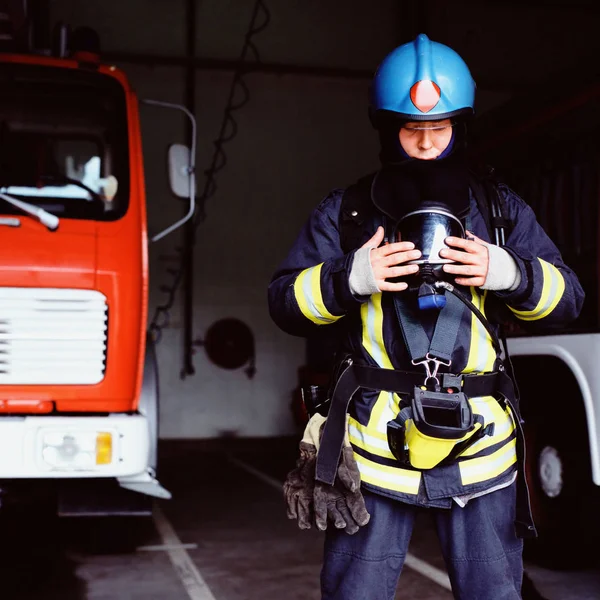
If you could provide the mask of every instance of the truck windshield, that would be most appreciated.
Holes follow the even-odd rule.
[[[125,92],[119,82],[113,78],[90,70],[34,66],[16,63],[0,64],[0,191],[40,207],[61,218],[115,220],[124,215],[127,209],[129,197],[128,138]],[[18,209],[2,201],[0,205],[0,214],[20,214]]]

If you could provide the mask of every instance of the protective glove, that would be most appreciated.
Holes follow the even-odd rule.
[[[344,446],[334,485],[330,485],[320,482],[316,482],[314,488],[314,509],[317,528],[323,531],[327,528],[328,520],[332,521],[335,527],[339,529],[345,529],[346,533],[351,535],[357,532],[360,527],[366,525],[370,520],[360,488],[360,474],[351,447],[348,440]]]
[[[283,486],[284,496],[287,507],[287,515],[289,519],[296,519],[300,529],[310,529],[314,519],[313,498],[315,483],[316,461],[322,427],[327,419],[317,413],[308,422],[302,439],[299,445],[300,455],[296,463],[296,468],[288,474]]]
[[[310,529],[312,522],[316,523],[318,529],[322,531],[326,529],[328,520],[332,521],[336,528],[345,529],[348,534],[355,534],[360,527],[368,523],[370,516],[366,509],[363,497],[360,490],[360,474],[346,433],[344,444],[335,482],[333,486],[315,481],[316,461],[322,431],[326,418],[316,413],[307,424],[300,446],[300,456],[296,463],[296,468],[289,473],[284,484],[284,497],[286,502],[288,518],[297,520],[300,529]]]

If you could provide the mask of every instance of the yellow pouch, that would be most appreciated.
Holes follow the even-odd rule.
[[[454,439],[446,439],[428,436],[419,430],[412,419],[407,419],[405,425],[406,429],[405,436],[406,445],[408,446],[408,453],[410,464],[414,467],[420,469],[430,469],[436,466],[450,454],[456,444],[469,438],[477,432],[482,426],[479,422],[475,423],[473,429],[466,435],[460,438]]]

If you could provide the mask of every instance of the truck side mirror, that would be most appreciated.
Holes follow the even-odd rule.
[[[150,238],[152,242],[156,242],[180,227],[194,216],[196,204],[195,196],[196,192],[195,172],[196,146],[196,134],[197,128],[195,116],[185,106],[161,101],[145,99],[141,101],[146,104],[170,109],[174,109],[184,112],[190,120],[192,129],[191,142],[191,151],[186,145],[174,144],[169,147],[168,156],[168,167],[170,186],[174,194],[181,198],[189,197],[189,209],[186,215],[159,233]]]
[[[194,181],[190,177],[190,151],[188,147],[182,144],[172,144],[168,150],[168,169],[169,181],[172,193],[181,198],[190,198],[190,184]]]

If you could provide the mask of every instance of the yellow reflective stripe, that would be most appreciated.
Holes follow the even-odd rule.
[[[490,396],[485,397],[469,399],[473,412],[480,415],[484,418],[484,427],[493,421],[494,425],[494,434],[491,436],[487,436],[476,442],[463,453],[461,457],[471,456],[489,447],[499,443],[509,438],[515,430],[515,424],[509,408],[505,412],[500,405],[497,400]]]
[[[403,493],[416,495],[418,493],[421,477],[421,473],[417,471],[413,471],[379,464],[355,453],[354,456],[357,462],[362,481],[378,487]]]
[[[491,479],[501,474],[517,461],[516,450],[516,440],[513,439],[500,449],[488,456],[473,458],[459,463],[459,467],[462,484],[465,485],[481,482]]]
[[[375,403],[371,411],[369,418],[368,426],[372,428],[378,429],[378,425],[381,420],[381,417],[385,410],[388,404],[389,392],[382,390],[379,394]]]
[[[392,369],[393,366],[386,350],[383,335],[383,323],[382,294],[378,293],[371,296],[368,302],[364,303],[361,307],[362,333],[362,345],[380,368]],[[379,395],[369,417],[369,428],[385,433],[387,422],[395,417],[397,410],[394,414],[394,395],[383,390]]]
[[[532,321],[541,319],[547,316],[554,310],[564,294],[565,286],[564,278],[561,272],[553,265],[547,262],[542,259],[538,258],[542,268],[543,278],[542,292],[539,300],[535,308],[529,311],[519,311],[509,306],[510,310],[520,319],[526,321]]]
[[[383,294],[379,293],[371,296],[368,302],[361,305],[362,335],[362,340],[363,346],[379,367],[384,368],[393,368],[385,347],[383,336],[383,314],[381,302]]]
[[[479,341],[479,332],[477,328],[477,323],[478,319],[473,312],[471,315],[471,335],[469,352],[467,364],[463,372],[467,373],[472,372],[477,370],[478,362],[479,358],[478,353]],[[478,308],[479,300],[478,302],[479,297],[474,288],[472,286],[471,291],[471,299],[474,305]]]
[[[492,422],[495,424],[493,435],[484,437],[466,450],[461,456],[465,457],[473,455],[489,447],[508,439],[513,433],[515,429],[515,424],[509,409],[505,412],[496,399],[490,396],[485,397],[473,398],[469,400],[474,413],[483,416],[485,426]],[[394,458],[389,448],[386,432],[374,429],[369,426],[364,426],[352,417],[348,419],[348,429],[350,440],[353,444],[373,454],[387,458]]]
[[[483,337],[482,346],[485,350],[484,351],[485,356],[484,361],[485,363],[484,372],[489,372],[493,370],[494,364],[497,356],[492,342],[491,337],[483,325],[478,318],[478,324],[481,329],[480,330]],[[481,311],[484,316],[486,316],[485,309],[485,305],[487,298],[488,290],[485,291],[481,300]]]
[[[381,391],[371,411],[368,423],[368,427],[372,430],[376,430],[383,434],[387,433],[387,422],[395,418],[399,411],[399,396],[390,392],[385,391]]]
[[[389,448],[387,440],[375,435],[367,430],[363,427],[357,426],[358,424],[350,419],[348,426],[349,439],[353,446],[356,446],[372,454],[390,459],[395,459]]]
[[[330,313],[324,304],[321,290],[320,277],[323,263],[302,271],[296,279],[294,283],[294,294],[299,307],[304,316],[317,325],[329,324],[334,322],[341,318]]]
[[[496,355],[489,334],[476,315],[472,312],[471,317],[471,335],[469,352],[467,364],[463,371],[464,373],[481,372],[488,372],[492,370]],[[484,305],[486,296],[480,295],[473,286],[471,289],[472,303],[485,315]]]
[[[376,430],[374,430],[362,424],[351,416],[349,416],[349,423],[355,427],[361,432],[363,432],[368,435],[379,440],[387,441],[387,433],[382,433]]]

